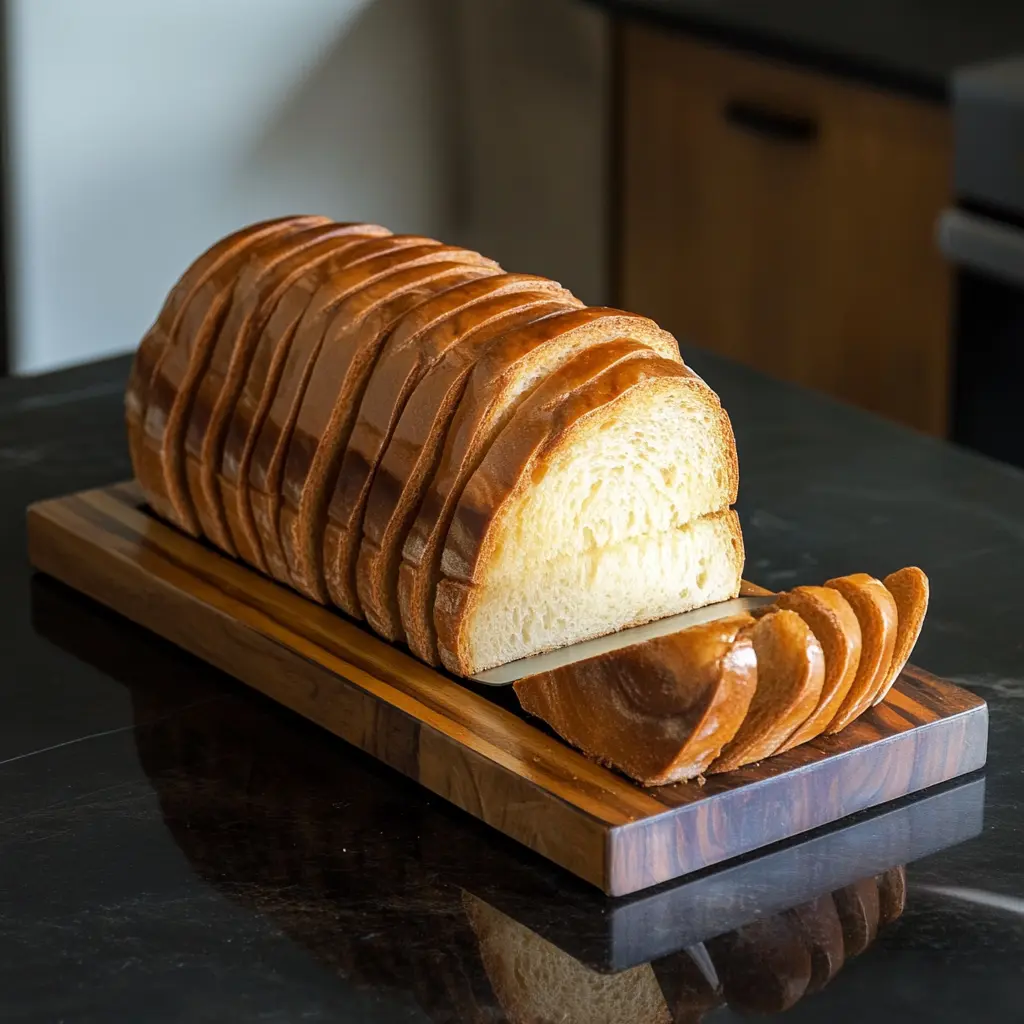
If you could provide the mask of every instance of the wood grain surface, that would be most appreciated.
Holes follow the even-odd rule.
[[[684,875],[976,769],[986,762],[987,707],[980,698],[911,666],[906,669],[887,699],[837,736],[824,737],[753,766],[698,782],[646,789],[590,761],[517,712],[505,691],[483,693],[427,666],[336,613],[315,604],[162,523],[148,512],[135,485],[122,484],[35,504],[27,512],[31,564],[195,654],[372,755],[494,827],[612,895],[622,895]]]

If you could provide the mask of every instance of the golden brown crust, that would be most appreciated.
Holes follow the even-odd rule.
[[[238,557],[266,571],[266,565],[252,513],[248,484],[249,468],[260,428],[274,398],[299,324],[321,287],[330,282],[342,271],[380,256],[380,243],[370,244],[366,237],[355,236],[338,240],[333,256],[305,272],[286,289],[257,340],[252,358],[226,430],[218,475],[218,485],[227,526]],[[391,245],[393,250],[410,247],[416,237],[401,237]]]
[[[401,639],[401,623],[396,596],[396,579],[405,527],[415,513],[419,497],[440,452],[450,420],[477,356],[493,339],[524,324],[553,322],[558,316],[580,311],[565,300],[552,298],[469,329],[424,376],[409,397],[379,464],[367,500],[355,576],[356,589],[360,608],[375,630],[389,640]],[[340,563],[334,553],[342,549],[329,523],[326,543],[333,572],[340,576],[349,565]]]
[[[853,721],[870,706],[875,694],[884,683],[892,660],[897,628],[897,611],[893,597],[879,580],[866,574],[860,573],[826,581],[825,586],[840,592],[852,607],[860,623],[862,639],[861,657],[854,683],[836,715],[825,731],[830,734],[838,732]]]
[[[700,378],[684,366],[655,355],[650,359],[628,361],[595,379],[587,366],[589,357],[586,350],[549,377],[516,412],[463,489],[454,512],[442,556],[442,572],[447,578],[468,583],[480,583],[479,567],[486,564],[503,511],[522,490],[531,486],[532,472],[546,454],[569,440],[572,431],[580,429],[590,415],[617,402],[623,402],[638,389],[655,391],[684,385],[712,393]]]
[[[359,607],[355,583],[355,563],[362,534],[364,512],[376,469],[412,391],[437,361],[468,332],[539,303],[556,299],[570,304],[578,301],[556,282],[525,274],[501,274],[453,288],[424,302],[406,314],[388,336],[366,388],[341,463],[337,484],[329,504],[329,543],[323,556],[331,600],[343,607]]]
[[[776,752],[788,736],[810,716],[820,696],[825,674],[822,648],[809,627],[796,612],[780,609],[761,617],[751,631],[758,668],[758,686],[746,717],[736,735],[709,769],[710,773],[721,773],[761,760]]]
[[[272,310],[285,289],[304,272],[331,257],[343,237],[367,238],[383,234],[386,230],[372,225],[326,224],[291,237],[262,262],[244,264],[236,280],[225,319],[214,340],[205,371],[198,380],[183,432],[187,490],[202,531],[210,541],[232,554],[236,553],[226,527],[215,476],[221,460],[220,450],[227,421],[252,358],[253,349]]]
[[[168,339],[177,333],[181,316],[197,288],[225,262],[236,258],[240,251],[262,238],[287,229],[298,218],[284,217],[251,225],[223,238],[208,249],[193,262],[170,291],[158,316],[142,339],[134,357],[126,388],[125,409],[130,456],[133,467],[140,461],[143,442],[141,436],[152,376],[161,357]]]
[[[872,701],[875,706],[882,702],[907,663],[921,633],[929,602],[929,581],[924,572],[916,567],[906,567],[885,577],[883,583],[894,599],[897,611],[897,627],[893,655],[888,672]]]
[[[202,357],[208,338],[201,333],[212,303],[231,286],[241,266],[258,253],[261,247],[320,223],[326,223],[326,218],[296,217],[269,231],[259,233],[243,245],[238,246],[229,257],[217,262],[196,284],[179,311],[174,332],[167,335],[149,378],[141,427],[137,432],[135,467],[139,481],[154,510],[180,527],[196,534],[199,528],[189,509],[183,510],[168,490],[168,460],[173,448],[169,439],[168,423],[180,391],[188,395],[202,369]],[[194,363],[191,357],[195,348],[197,357]]]
[[[470,280],[493,276],[501,270],[495,263],[473,252],[452,247],[445,254],[447,258],[407,267],[363,289],[346,302],[325,335],[299,409],[285,461],[282,483],[281,520],[279,526],[282,548],[293,584],[309,597],[325,603],[328,599],[320,550],[329,499],[336,486],[340,463],[367,381],[388,331],[403,315],[425,299]]]
[[[524,709],[544,720],[561,736],[589,756],[613,766],[648,787],[692,779],[702,773],[739,728],[755,691],[757,676],[753,645],[747,631],[754,620],[744,614],[702,625],[515,682],[515,691]]]
[[[406,236],[392,236],[363,244],[365,253],[373,253],[373,257],[341,268],[318,288],[304,311],[286,355],[278,383],[251,447],[248,482],[249,502],[254,527],[264,554],[265,570],[283,582],[291,583],[278,533],[280,494],[284,463],[301,403],[329,324],[345,302],[362,288],[419,261],[436,260],[440,243],[415,237],[411,246]]]
[[[810,628],[822,647],[825,661],[825,677],[817,706],[808,719],[796,729],[780,748],[779,752],[790,749],[821,734],[836,716],[854,681],[860,659],[861,633],[859,622],[851,606],[836,589],[807,585],[779,595],[777,606],[797,612]]]

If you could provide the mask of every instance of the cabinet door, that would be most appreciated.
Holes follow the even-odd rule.
[[[639,25],[623,26],[619,139],[621,197],[617,286],[621,305],[656,319],[683,341],[708,348],[781,378],[802,383],[936,435],[946,433],[950,352],[950,273],[935,244],[936,218],[951,199],[951,127],[943,107],[722,50],[684,36]]]

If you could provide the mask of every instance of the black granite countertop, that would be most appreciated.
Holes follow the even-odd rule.
[[[724,44],[739,47],[935,99],[946,99],[953,70],[966,65],[1024,53],[1024,4],[1006,0],[770,0],[590,0],[597,5],[627,15],[649,17]]]
[[[0,733],[0,1021],[13,1022],[150,1021],[493,1021],[534,1019],[516,984],[538,994],[530,970],[549,969],[549,1019],[599,1021],[591,999],[607,985],[632,986],[623,1020],[669,1021],[665,1007],[640,1010],[643,993],[664,992],[676,1021],[731,1021],[740,1012],[790,1003],[808,984],[787,956],[796,930],[859,898],[861,875],[872,892],[907,862],[907,907],[815,994],[806,994],[783,1016],[793,1021],[1020,1021],[1024,955],[1024,777],[1019,762],[1024,736],[1024,597],[1024,474],[697,353],[687,355],[720,392],[735,421],[743,466],[741,508],[748,550],[747,577],[776,588],[859,570],[880,574],[910,562],[927,568],[934,602],[915,661],[984,695],[991,709],[990,766],[977,776],[676,885],[612,902],[391,772],[175,649],[46,578],[32,576],[25,554],[24,510],[29,501],[127,477],[120,394],[128,362],[117,360],[34,380],[0,382],[0,632],[3,654]],[[729,1004],[708,996],[706,956],[719,974]]]

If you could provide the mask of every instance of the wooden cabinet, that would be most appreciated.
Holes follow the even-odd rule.
[[[618,151],[620,187],[616,284],[622,306],[653,317],[687,343],[703,346],[781,378],[808,385],[933,434],[946,433],[950,361],[950,272],[935,244],[936,218],[951,201],[951,126],[946,108],[715,47],[663,29],[626,23],[620,38]]]

